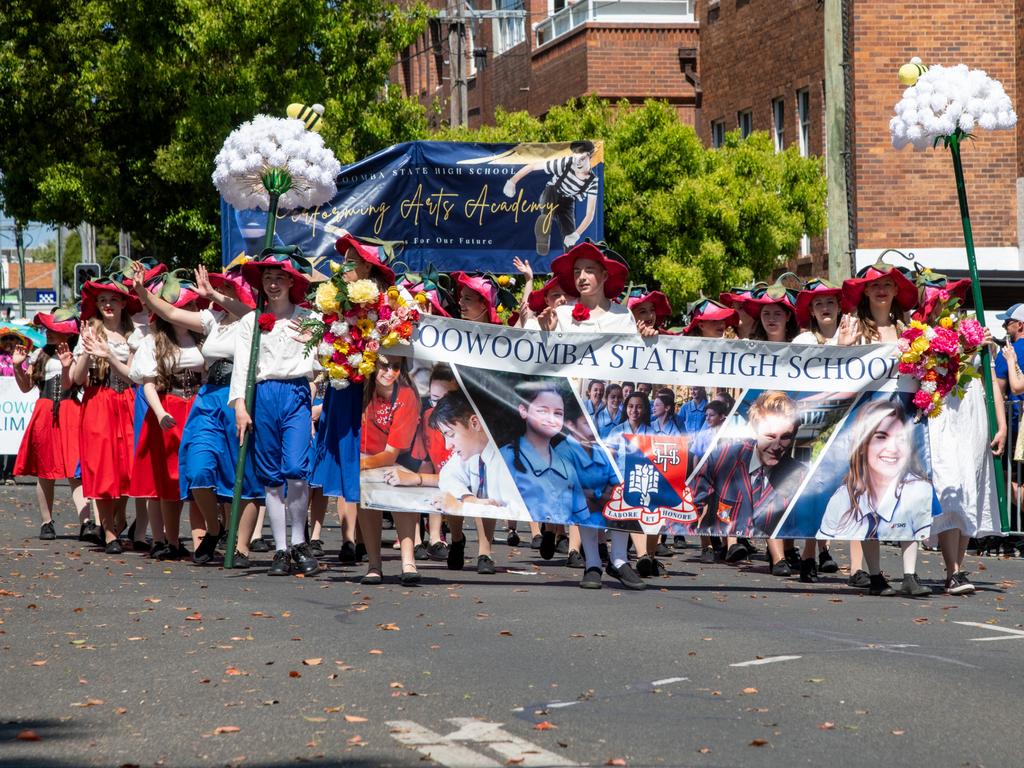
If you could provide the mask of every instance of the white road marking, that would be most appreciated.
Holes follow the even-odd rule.
[[[472,718],[447,718],[446,721],[456,726],[456,730],[447,735],[442,735],[423,727],[413,721],[391,721],[387,723],[394,738],[404,745],[412,747],[447,768],[491,768],[502,765],[459,743],[466,742],[494,752],[502,757],[504,764],[515,758],[517,765],[536,768],[567,768],[579,765],[563,757],[539,747],[502,729],[502,723],[493,723]]]
[[[800,659],[802,657],[798,655],[782,655],[780,656],[776,656],[757,659],[731,664],[730,667],[742,667],[755,666],[787,661]]]
[[[1005,633],[1000,636],[992,636],[976,638],[972,638],[969,640],[981,642],[1005,640],[1019,640],[1024,639],[1024,630],[1002,627],[976,622],[971,622],[957,621],[956,624],[981,628],[991,631]]]
[[[650,684],[653,686],[658,686],[667,685],[688,680],[688,678],[684,677],[673,677],[654,681]]]

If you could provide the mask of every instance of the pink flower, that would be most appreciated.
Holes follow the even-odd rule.
[[[913,397],[913,404],[918,408],[922,410],[927,410],[931,408],[932,402],[932,398],[930,394],[920,389]]]
[[[922,335],[922,330],[915,328],[909,328],[905,330],[901,336],[901,338],[911,342],[917,338]]]
[[[910,343],[905,336],[901,336],[897,341],[897,347],[901,353],[907,352],[910,348]]]
[[[907,375],[912,375],[916,373],[917,369],[916,365],[910,363],[906,363],[900,362],[898,366],[899,373]]]
[[[367,341],[365,346],[365,350],[369,352],[376,352],[380,350],[380,345],[378,341],[374,340]]]
[[[930,349],[934,352],[940,354],[955,355],[959,349],[959,336],[957,332],[952,329],[939,327],[934,329],[934,337],[931,341]]]
[[[336,335],[329,331],[325,331],[323,335],[323,342],[327,344],[333,345],[337,339]]]
[[[959,322],[958,329],[966,344],[971,347],[975,347],[980,346],[984,339],[984,330],[975,318],[965,318]]]
[[[389,306],[385,304],[380,307],[379,312],[379,316],[381,320],[388,320],[392,314],[392,310]]]

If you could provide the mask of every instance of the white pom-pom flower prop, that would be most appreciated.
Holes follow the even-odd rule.
[[[340,172],[340,164],[319,134],[308,130],[303,120],[259,115],[237,128],[228,136],[215,160],[215,169],[212,177],[214,184],[225,200],[237,209],[253,209],[269,210],[271,193],[279,196],[278,205],[285,210],[313,208],[330,200],[336,193],[336,178]]]
[[[895,107],[895,114],[890,123],[890,131],[893,145],[898,149],[910,145],[919,150],[929,149],[952,135],[967,136],[977,127],[988,130],[1009,129],[1015,125],[1017,118],[1010,100],[1000,82],[990,77],[983,70],[973,70],[962,64],[952,67],[936,66],[926,67],[915,56],[910,62],[899,69],[899,81],[909,86]]]

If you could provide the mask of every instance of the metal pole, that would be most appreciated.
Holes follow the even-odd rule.
[[[57,229],[56,252],[56,256],[55,260],[56,264],[55,286],[56,306],[62,306],[63,302],[63,225],[58,225]]]
[[[15,233],[16,249],[19,272],[19,290],[18,294],[19,308],[19,318],[23,320],[26,316],[25,299],[25,268],[24,237],[23,228],[20,222],[15,221]]]
[[[948,145],[952,155],[968,263],[972,285],[972,293],[977,321],[985,327],[984,310],[981,291],[964,177],[960,153],[961,132],[958,130],[949,137]],[[990,351],[988,345],[983,345],[981,351],[981,361],[990,439],[994,437],[998,429],[996,419],[993,382],[991,368]],[[1004,532],[1009,530],[1009,519],[1005,484],[1001,482],[1002,474],[1001,461],[993,455],[996,479],[996,487],[999,506],[1001,528]]]

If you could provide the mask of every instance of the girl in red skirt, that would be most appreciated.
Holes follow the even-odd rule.
[[[162,560],[177,560],[188,556],[188,551],[179,539],[182,504],[179,477],[179,449],[183,430],[191,407],[202,381],[205,365],[201,350],[202,335],[171,323],[159,316],[153,315],[148,333],[137,350],[131,369],[132,379],[142,386],[149,409],[142,426],[135,454],[129,492],[132,497],[159,499],[164,531],[154,531],[154,545],[163,540],[164,546],[156,548],[153,557]],[[189,284],[182,282],[172,286],[162,278],[149,289],[173,307],[195,312],[198,294]],[[190,506],[191,528],[206,531],[201,516]],[[135,290],[144,290],[137,281]]]
[[[37,478],[37,496],[42,522],[39,539],[52,541],[56,536],[52,515],[56,479],[67,479],[72,489],[72,496],[82,524],[82,534],[91,518],[89,507],[82,493],[80,480],[75,478],[79,457],[80,405],[77,399],[78,390],[71,381],[70,370],[73,360],[69,344],[74,345],[78,332],[78,317],[70,310],[59,310],[53,314],[37,313],[33,324],[45,328],[47,345],[29,354],[24,346],[16,347],[13,355],[14,375],[20,390],[26,393],[38,387],[39,396],[18,453],[13,474],[20,476],[33,476]],[[22,365],[28,359],[27,369]]]
[[[124,516],[133,461],[133,424],[134,396],[130,381],[131,351],[126,340],[133,330],[131,315],[141,310],[138,301],[123,286],[108,279],[87,282],[82,288],[82,323],[80,339],[74,350],[71,380],[84,388],[80,435],[82,483],[85,496],[96,501],[108,554],[121,554],[122,550],[117,538],[115,515]]]

